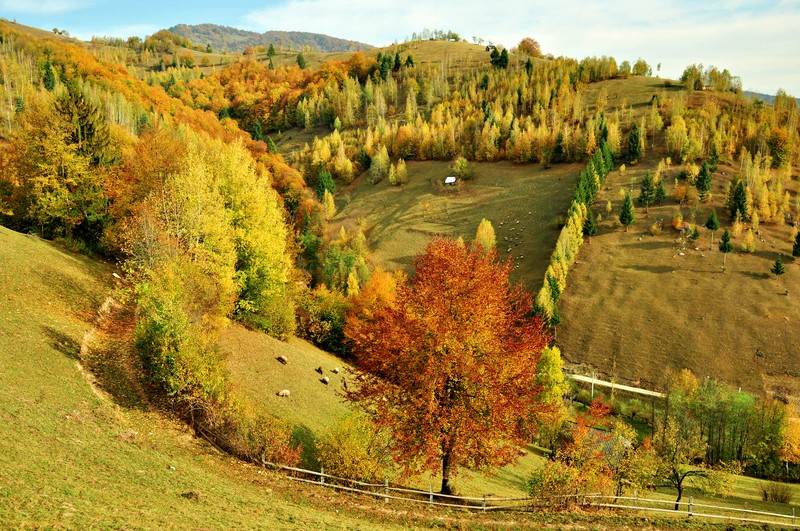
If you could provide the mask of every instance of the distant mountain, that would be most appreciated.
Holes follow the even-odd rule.
[[[339,52],[367,50],[375,47],[364,43],[336,38],[321,34],[303,32],[269,31],[262,33],[243,30],[231,27],[211,24],[188,25],[180,24],[169,28],[170,32],[189,38],[196,45],[209,45],[216,51],[225,51],[232,52],[241,51],[250,46],[255,47],[261,45],[268,47],[271,43],[278,49],[302,50],[308,45],[314,50],[322,52]]]
[[[761,100],[768,104],[773,104],[775,100],[775,96],[766,94],[749,91],[744,91],[744,95],[751,98],[756,98]],[[800,105],[800,98],[796,98],[796,99]]]

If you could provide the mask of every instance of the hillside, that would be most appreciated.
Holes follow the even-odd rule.
[[[409,162],[409,182],[399,188],[384,182],[371,186],[364,175],[338,192],[337,201],[340,211],[331,223],[330,232],[334,235],[343,225],[348,231],[364,222],[373,260],[388,270],[400,268],[411,274],[414,256],[424,251],[425,246],[436,236],[461,237],[466,241],[472,240],[479,223],[484,217],[492,223],[496,233],[498,250],[501,257],[511,259],[514,265],[512,281],[521,281],[529,291],[537,290],[547,267],[548,259],[559,233],[558,220],[566,213],[578,170],[576,165],[562,165],[546,170],[538,166],[501,163],[481,163],[475,165],[476,178],[452,188],[440,184],[449,171],[449,165],[441,162]]]
[[[120,350],[104,354],[104,327],[96,328],[95,313],[109,294],[122,295],[113,289],[112,267],[66,251],[53,244],[0,227],[0,294],[0,438],[5,442],[0,458],[0,527],[123,528],[317,528],[343,525],[355,529],[370,529],[369,517],[339,515],[316,504],[327,505],[332,499],[315,501],[298,487],[287,490],[288,480],[230,459],[194,437],[181,425],[152,410],[122,374],[127,371],[119,364]],[[88,363],[105,365],[95,385],[82,368]],[[118,327],[113,334],[116,346],[125,343]]]
[[[320,52],[349,52],[372,49],[372,45],[315,33],[291,31],[269,31],[260,33],[214,24],[208,24],[190,25],[180,24],[169,28],[168,31],[189,38],[194,44],[209,45],[216,51],[240,52],[249,47],[263,46],[267,48],[271,45],[280,50],[295,50],[302,51],[308,46],[312,50]]]
[[[790,226],[763,224],[754,254],[739,251],[744,235],[733,238],[735,250],[728,255],[726,272],[722,272],[722,255],[716,246],[723,229],[732,227],[723,207],[724,186],[738,168],[723,164],[714,180],[711,204],[701,204],[695,214],[672,198],[675,186],[673,174],[666,178],[668,199],[645,214],[644,208],[636,208],[636,222],[626,234],[615,217],[621,206],[620,189],[638,189],[638,182],[646,171],[655,170],[654,158],[622,174],[618,171],[611,173],[593,208],[604,215],[597,235],[581,249],[580,263],[574,268],[561,307],[564,322],[558,333],[558,343],[565,358],[587,371],[591,366],[611,377],[658,390],[663,384],[664,369],[690,368],[697,376],[720,379],[759,395],[779,396],[800,404],[800,361],[795,354],[800,335],[793,324],[800,313],[800,303],[793,289],[800,280],[798,265],[787,261],[786,274],[777,279],[769,270],[778,255],[791,256]],[[703,224],[714,207],[722,225],[710,250],[711,232],[703,228],[696,243],[679,235],[670,225],[674,213],[683,210],[685,220]],[[655,236],[649,231],[652,223],[663,223],[663,231]],[[605,205],[610,199],[614,213],[606,218]],[[765,355],[755,356],[757,349]]]

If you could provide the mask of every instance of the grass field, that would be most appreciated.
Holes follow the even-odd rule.
[[[373,262],[385,268],[411,270],[414,256],[422,252],[429,241],[436,236],[463,237],[466,242],[471,241],[482,218],[491,221],[496,233],[498,250],[501,258],[512,257],[514,264],[513,281],[522,281],[529,290],[538,290],[559,233],[558,220],[567,213],[580,165],[559,165],[547,170],[537,165],[516,165],[508,163],[478,163],[474,165],[476,177],[455,187],[444,187],[440,182],[450,173],[446,162],[411,162],[407,163],[409,182],[401,187],[390,186],[386,180],[371,186],[363,175],[337,193],[336,199],[339,212],[330,225],[330,231],[338,231],[342,224],[350,230],[360,224],[365,227]]]
[[[598,234],[582,246],[578,263],[572,268],[567,288],[559,303],[564,323],[559,327],[557,341],[565,358],[573,364],[596,368],[606,375],[647,388],[659,388],[665,368],[690,368],[699,378],[715,378],[756,393],[800,399],[800,361],[795,354],[800,335],[797,320],[800,310],[800,299],[794,289],[800,279],[800,267],[791,261],[790,227],[761,224],[762,240],[756,242],[756,253],[750,254],[738,251],[744,235],[733,239],[735,251],[727,256],[727,271],[722,273],[722,255],[716,246],[723,229],[731,226],[723,207],[724,186],[736,169],[724,164],[714,178],[711,203],[694,208],[674,201],[674,175],[665,179],[668,197],[662,206],[651,207],[648,215],[637,206],[635,223],[626,234],[616,217],[621,205],[620,189],[634,189],[633,197],[638,196],[638,181],[645,171],[654,169],[654,156],[622,175],[616,170],[609,176],[595,203],[595,211],[603,215]],[[710,248],[710,232],[704,228],[697,243],[682,237],[670,225],[674,212],[681,211],[685,220],[703,225],[713,207],[717,210],[722,226]],[[786,274],[776,279],[769,271],[779,253],[786,259]],[[664,231],[655,237],[650,233],[650,225],[663,220]],[[604,205],[611,199],[614,212],[607,216]],[[796,194],[798,180],[795,176],[789,187]],[[763,357],[754,356],[757,349],[764,353]]]

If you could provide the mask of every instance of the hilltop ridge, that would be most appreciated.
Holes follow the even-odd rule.
[[[337,52],[360,51],[372,49],[372,45],[350,40],[333,37],[327,35],[307,32],[291,31],[269,31],[261,33],[220,25],[207,23],[195,25],[180,24],[170,27],[168,31],[190,39],[193,43],[210,45],[214,50],[232,52],[241,51],[248,47],[263,46],[267,47],[271,44],[281,49],[301,50],[308,46],[314,51],[325,52]]]

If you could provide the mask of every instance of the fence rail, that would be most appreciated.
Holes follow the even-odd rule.
[[[391,486],[387,480],[382,483],[372,483],[343,478],[317,471],[268,463],[263,463],[267,466],[290,473],[288,479],[303,483],[316,485],[338,490],[371,496],[387,503],[392,500],[423,504],[431,506],[457,508],[481,511],[532,511],[543,504],[557,500],[574,499],[578,505],[619,510],[653,512],[681,517],[704,518],[790,527],[800,527],[797,523],[794,508],[791,514],[772,513],[747,509],[747,503],[741,508],[695,503],[691,497],[689,502],[678,502],[667,500],[635,496],[611,496],[594,493],[553,496],[545,498],[479,496],[459,496],[434,493],[431,485],[428,491],[397,486]]]

